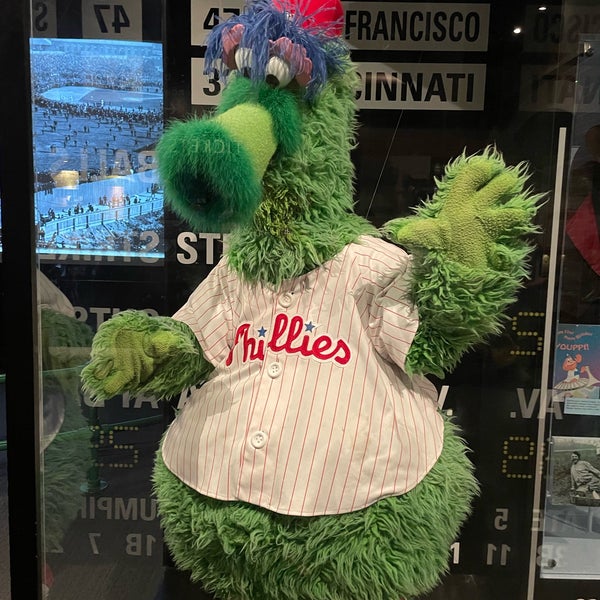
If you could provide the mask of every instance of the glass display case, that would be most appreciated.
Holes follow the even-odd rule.
[[[88,1],[40,0],[25,9],[19,0],[7,0],[8,22],[0,27],[3,51],[19,52],[23,60],[2,68],[14,84],[4,98],[1,163],[3,336],[0,381],[0,598],[62,600],[195,600],[212,597],[175,567],[164,542],[152,485],[152,469],[161,438],[185,397],[168,400],[125,394],[97,403],[82,391],[80,378],[97,327],[118,313],[133,308],[154,316],[172,316],[219,261],[227,234],[196,231],[182,223],[164,203],[164,189],[157,172],[156,145],[168,122],[210,112],[220,100],[222,81],[204,73],[205,38],[218,22],[245,9],[243,0],[127,0],[115,5]],[[600,188],[600,5],[592,0],[542,2],[493,0],[489,2],[344,2],[345,36],[361,81],[356,93],[359,143],[354,150],[356,211],[378,226],[395,217],[409,216],[419,203],[433,194],[445,166],[456,157],[496,145],[509,164],[527,163],[532,191],[545,196],[537,216],[529,276],[510,309],[502,332],[466,355],[451,375],[435,381],[440,407],[462,427],[481,489],[471,516],[448,551],[450,571],[427,599],[596,600],[600,577],[600,252],[597,198]]]

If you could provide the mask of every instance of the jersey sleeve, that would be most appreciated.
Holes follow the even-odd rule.
[[[410,281],[411,257],[399,247],[384,241],[376,239],[371,241],[365,252],[361,253],[360,267],[361,271],[361,285],[360,296],[365,299],[368,318],[368,334],[377,352],[384,358],[397,364],[400,368],[404,368],[405,360],[419,325],[417,307],[410,301]]]
[[[173,318],[185,323],[191,328],[199,342],[207,360],[216,366],[228,356],[233,337],[232,312],[230,297],[230,273],[223,260],[212,269],[208,275],[191,294],[185,304],[174,314]]]

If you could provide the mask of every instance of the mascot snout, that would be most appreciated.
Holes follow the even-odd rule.
[[[215,114],[171,123],[157,147],[157,156],[167,202],[174,207],[179,216],[200,230],[226,232],[251,220],[263,196],[262,179],[276,151],[287,155],[296,149],[300,135],[300,116],[297,101],[289,91],[271,88],[267,83],[257,85],[240,76],[228,86],[219,109]]]

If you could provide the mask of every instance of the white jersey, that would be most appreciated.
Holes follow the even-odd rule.
[[[192,392],[166,433],[162,450],[165,465],[185,483],[201,493],[222,500],[242,500],[283,514],[307,516],[344,513],[360,509],[388,496],[403,494],[416,486],[430,470],[442,451],[443,423],[436,406],[436,388],[424,377],[408,377],[401,368],[418,327],[417,309],[407,300],[411,257],[395,245],[364,235],[358,243],[348,245],[335,258],[305,275],[286,281],[277,289],[242,282],[222,258],[174,317],[192,327],[207,358],[215,367],[208,381]]]

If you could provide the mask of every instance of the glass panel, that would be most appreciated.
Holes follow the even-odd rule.
[[[574,75],[574,106],[566,199],[559,298],[559,316],[555,334],[555,347],[552,383],[553,403],[562,409],[561,414],[553,413],[550,422],[550,450],[541,571],[542,578],[569,580],[600,580],[600,439],[600,326],[600,278],[598,230],[600,199],[600,109],[597,102],[598,76],[600,69],[600,35],[580,35],[578,51],[568,68]]]
[[[6,412],[5,379],[4,368],[0,374],[0,597],[10,599],[11,595],[10,588],[10,564],[9,549],[8,498],[7,475],[6,428]],[[0,351],[4,353],[4,347]]]
[[[154,598],[162,581],[163,547],[154,498],[150,494],[152,459],[163,429],[163,412],[155,398],[120,396],[105,403],[94,403],[82,393],[80,376],[83,365],[89,360],[91,340],[99,325],[121,310],[133,307],[155,315],[167,313],[164,304],[164,216],[162,190],[158,183],[154,148],[163,128],[163,46],[161,42],[161,1],[104,5],[82,4],[82,14],[73,14],[61,3],[37,3],[34,8],[30,45],[35,184],[35,218],[39,264],[37,284],[40,313],[43,412],[42,435],[43,576],[46,596],[51,600],[118,597]]]
[[[0,331],[0,597],[9,599],[19,596],[41,599],[38,572],[39,545],[38,540],[39,505],[37,493],[39,477],[37,407],[40,398],[37,382],[38,367],[36,358],[37,334],[34,300],[31,291],[35,259],[32,246],[32,166],[27,36],[30,18],[28,2],[10,1],[3,3],[3,19],[0,29],[1,80],[12,82],[4,90],[0,101],[3,118],[0,130],[0,309],[2,316]],[[10,570],[19,564],[21,581]]]
[[[554,277],[558,251],[552,235],[587,197],[594,180],[582,150],[589,127],[597,122],[596,83],[580,92],[589,107],[573,109],[573,83],[585,79],[600,53],[594,53],[597,2],[543,4],[494,0],[488,3],[344,2],[347,39],[360,76],[358,147],[354,150],[356,211],[379,226],[390,218],[406,216],[435,191],[446,164],[458,156],[496,145],[510,165],[528,162],[532,190],[548,197],[537,218],[542,232],[532,240],[531,274],[508,311],[506,325],[490,342],[466,354],[455,371],[443,380],[434,378],[442,411],[454,417],[462,430],[483,491],[459,536],[449,549],[450,572],[425,598],[572,600],[592,598],[595,569],[571,558],[597,554],[598,520],[593,491],[571,494],[565,459],[576,450],[592,464],[600,436],[597,413],[568,413],[566,399],[546,394],[556,338],[569,326],[597,326],[596,278],[581,268],[566,268],[577,253],[565,235],[560,283]],[[143,600],[209,598],[200,585],[190,583],[188,572],[175,569],[165,547],[152,486],[154,462],[162,436],[187,396],[188,389],[161,404],[156,398],[124,393],[97,404],[82,392],[79,376],[98,328],[118,313],[133,308],[154,316],[171,316],[216,266],[229,239],[223,234],[196,230],[165,210],[154,150],[166,121],[209,113],[220,100],[221,80],[202,74],[206,36],[221,19],[240,12],[244,2],[168,2],[163,45],[163,6],[160,0],[133,0],[106,6],[84,0],[75,12],[64,2],[36,2],[32,21],[31,66],[43,402],[42,430],[44,573],[49,600],[128,598]],[[576,360],[591,389],[600,370]],[[561,206],[565,156],[569,182],[564,215]],[[554,286],[560,295],[560,326],[555,327]],[[593,394],[567,404],[596,406]],[[552,377],[562,376],[557,359]]]

